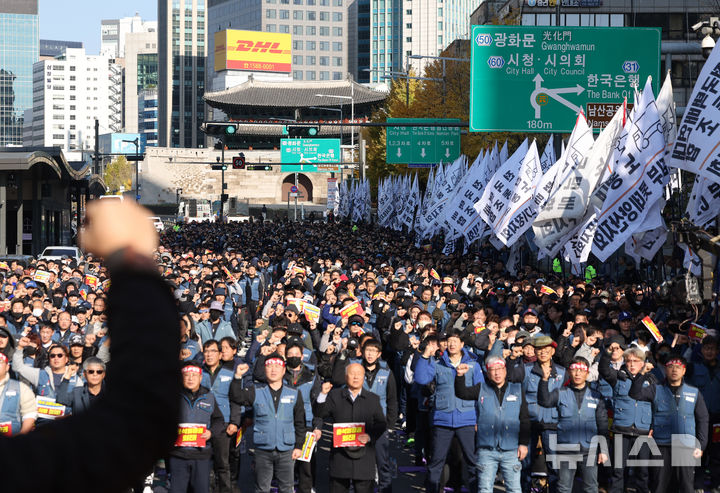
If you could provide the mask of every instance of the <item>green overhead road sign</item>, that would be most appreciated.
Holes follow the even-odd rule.
[[[653,89],[657,96],[660,80],[660,28],[648,28],[484,26],[472,26],[470,117],[470,131],[571,132],[575,123],[577,113],[582,109],[596,129],[604,127],[617,106],[627,97],[629,103],[633,103],[634,87],[642,89],[648,76],[653,76]]]
[[[460,119],[422,119],[400,118],[388,118],[386,123],[399,125],[386,127],[386,162],[390,164],[418,164],[423,163],[432,164],[453,161],[460,155],[460,128],[441,126],[446,123],[459,123]],[[401,126],[409,123],[422,123],[428,125],[423,127],[413,127]]]
[[[340,139],[281,139],[281,172],[320,172],[337,171],[337,166],[328,165],[330,163],[341,162],[341,156]],[[312,163],[324,163],[318,166]]]

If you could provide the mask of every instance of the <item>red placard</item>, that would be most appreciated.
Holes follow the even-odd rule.
[[[0,422],[0,435],[11,436],[12,434],[12,423],[8,421],[9,422]]]
[[[175,444],[178,447],[205,447],[207,441],[202,436],[207,429],[206,425],[194,423],[180,423],[178,426],[178,435]]]
[[[712,441],[714,443],[720,443],[720,423],[716,424],[713,424],[713,428]]]
[[[365,445],[358,441],[358,435],[365,433],[365,423],[335,423],[333,426],[333,448],[344,447],[361,447]]]

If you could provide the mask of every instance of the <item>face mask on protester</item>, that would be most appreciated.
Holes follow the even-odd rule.
[[[221,315],[219,312],[213,310],[213,311],[210,312],[210,319],[214,322],[219,320]]]
[[[295,368],[299,367],[302,361],[301,357],[294,356],[292,357],[287,357],[286,360],[287,366],[290,368]]]
[[[37,318],[41,317],[44,311],[42,308],[34,308],[32,312],[33,316],[34,316]]]

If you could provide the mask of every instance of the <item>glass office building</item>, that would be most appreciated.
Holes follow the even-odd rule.
[[[15,1],[0,2],[0,66],[0,147],[22,145],[24,112],[33,107],[33,64],[39,60],[39,29],[37,1]]]

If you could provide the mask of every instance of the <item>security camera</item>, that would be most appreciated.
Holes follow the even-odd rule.
[[[221,158],[218,156],[216,158],[216,162],[217,162],[219,163]],[[714,42],[713,45],[714,47]]]
[[[702,53],[705,59],[708,58],[715,47],[715,41],[711,36],[707,35],[703,39],[701,43]]]
[[[695,24],[690,28],[694,31],[695,32],[696,32],[700,30],[703,26],[703,22],[699,22]]]

